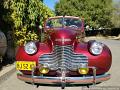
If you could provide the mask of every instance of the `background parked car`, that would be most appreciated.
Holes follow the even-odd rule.
[[[0,30],[0,63],[2,60],[2,58],[5,54],[7,47],[7,42],[5,34]]]

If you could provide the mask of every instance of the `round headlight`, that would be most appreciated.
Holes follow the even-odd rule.
[[[91,53],[95,55],[98,55],[102,53],[103,49],[103,44],[99,42],[94,42],[91,44],[90,51]]]
[[[33,42],[27,42],[29,43],[25,44],[24,49],[27,54],[33,54],[37,52],[37,48],[35,43]]]

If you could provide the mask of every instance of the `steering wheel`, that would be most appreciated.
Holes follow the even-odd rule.
[[[77,28],[79,27],[75,25],[71,25],[69,27],[73,28]]]

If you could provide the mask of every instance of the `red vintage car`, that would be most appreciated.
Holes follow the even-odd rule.
[[[93,40],[91,40],[87,42],[84,41],[84,24],[83,20],[78,17],[68,16],[56,16],[58,17],[53,17],[46,20],[44,26],[44,32],[45,32],[47,36],[44,42],[35,41],[31,41],[22,46],[20,46],[17,52],[16,57],[16,68],[18,72],[17,74],[17,78],[26,82],[44,84],[61,84],[62,89],[65,88],[66,84],[85,84],[83,85],[94,84],[99,83],[107,80],[110,79],[110,74],[107,73],[111,66],[112,61],[112,57],[110,49],[104,44],[100,42]]]

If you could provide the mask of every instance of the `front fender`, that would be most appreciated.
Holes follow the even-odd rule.
[[[46,43],[38,43],[37,48],[38,49],[36,53],[32,55],[27,54],[24,49],[24,46],[19,46],[18,50],[16,54],[16,61],[35,61],[36,62],[36,66],[38,66],[39,61],[38,63],[39,60],[38,60],[40,56],[46,53],[50,53],[52,50],[52,46],[51,48],[49,43],[49,45]],[[32,71],[23,71],[23,73],[29,73]]]
[[[104,44],[103,50],[101,54],[96,56],[90,53],[89,50],[90,46],[89,48],[89,42],[84,42],[86,43],[79,43],[76,45],[75,46],[74,51],[77,53],[81,53],[87,56],[88,58],[88,66],[93,66],[97,68],[97,74],[102,74],[108,72],[111,66],[112,62],[112,57],[110,49],[105,45]]]

